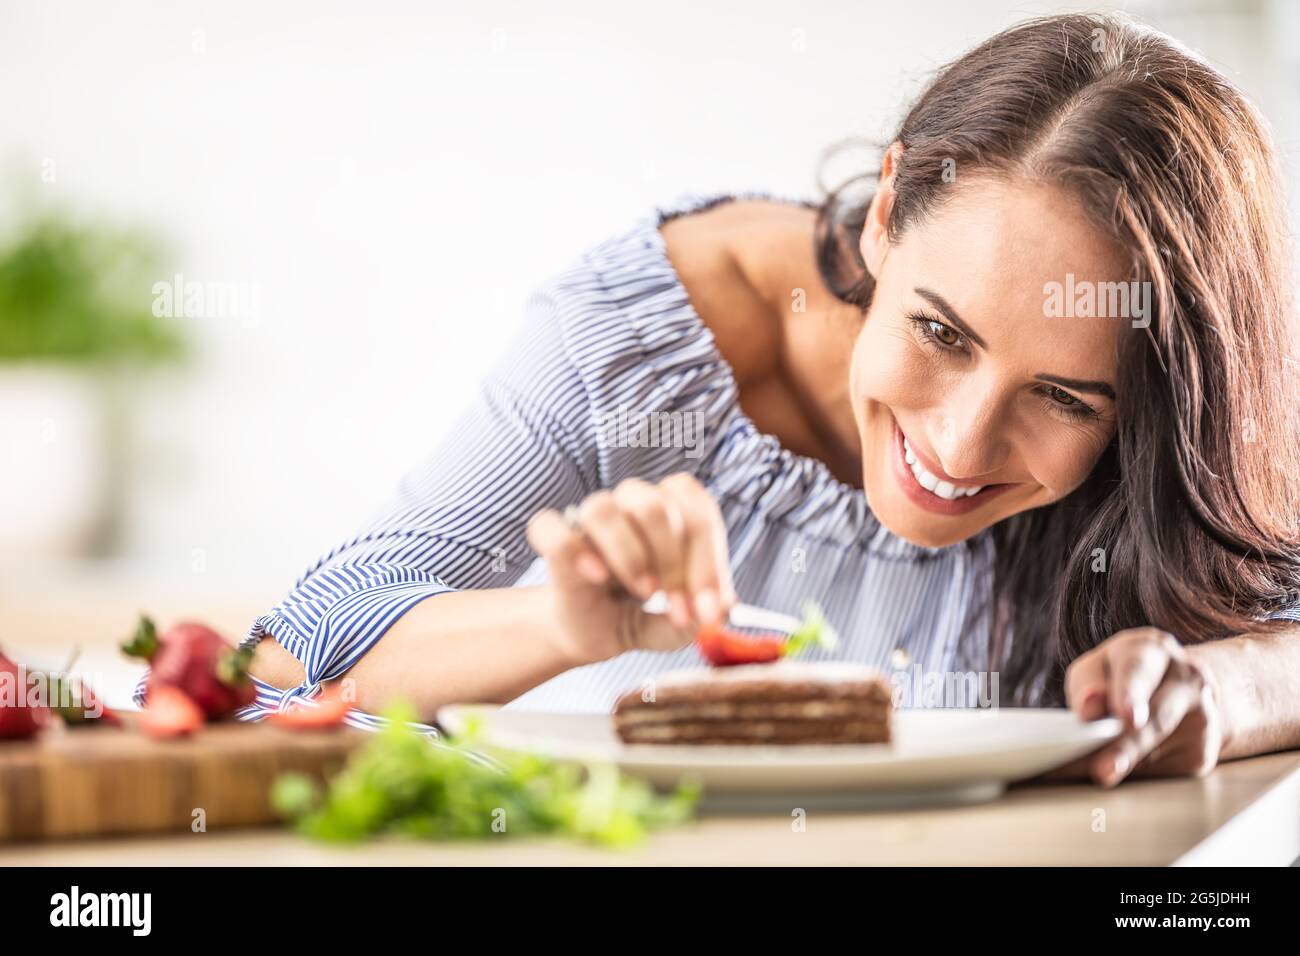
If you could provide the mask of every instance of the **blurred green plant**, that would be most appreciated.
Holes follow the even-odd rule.
[[[150,289],[159,272],[156,241],[137,231],[78,223],[63,215],[45,212],[23,223],[0,247],[0,361],[41,360],[92,362],[127,360],[154,362],[178,357],[184,350],[184,341],[176,325],[153,315]]]
[[[673,794],[659,795],[646,783],[609,764],[584,765],[489,747],[483,743],[482,727],[470,725],[460,737],[445,736],[436,744],[412,728],[415,712],[401,703],[384,712],[390,722],[352,755],[346,767],[323,788],[302,774],[290,773],[278,777],[271,792],[271,804],[304,835],[323,841],[350,842],[385,833],[427,839],[489,839],[498,836],[560,835],[607,846],[625,846],[640,842],[651,829],[687,822],[692,816],[701,792],[698,783],[684,780]]]

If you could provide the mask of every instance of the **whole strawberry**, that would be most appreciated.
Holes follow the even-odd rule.
[[[122,647],[125,653],[148,660],[151,666],[145,687],[146,704],[154,690],[161,687],[176,687],[194,701],[209,720],[219,719],[254,701],[255,689],[247,671],[252,655],[252,648],[236,649],[210,627],[196,622],[180,622],[159,636],[152,621],[142,615],[134,637]]]
[[[0,739],[26,739],[32,737],[48,722],[49,712],[47,707],[29,698],[29,684],[27,672],[0,652]]]

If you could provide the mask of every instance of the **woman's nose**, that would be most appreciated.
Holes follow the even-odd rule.
[[[983,403],[966,409],[950,406],[944,409],[933,424],[932,441],[940,460],[939,464],[954,479],[971,481],[994,474],[1004,466],[1009,457],[1009,447],[1005,437],[1004,416],[994,403]]]

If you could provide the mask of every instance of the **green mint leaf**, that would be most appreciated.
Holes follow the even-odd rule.
[[[782,648],[783,656],[790,657],[798,655],[810,647],[817,646],[832,651],[838,644],[838,636],[833,628],[825,618],[816,602],[810,600],[805,602],[802,609],[804,617],[801,626],[791,635]]]

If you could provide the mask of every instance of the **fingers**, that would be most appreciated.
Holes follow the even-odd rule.
[[[1110,677],[1108,688],[1108,702],[1111,713],[1124,718],[1132,730],[1143,727],[1149,719],[1152,696],[1163,680],[1171,662],[1185,657],[1184,649],[1171,634],[1149,628],[1120,631],[1110,639],[1113,644],[1106,659]]]
[[[547,561],[553,579],[560,583],[580,582],[597,586],[607,584],[610,572],[603,560],[590,545],[585,536],[572,530],[556,510],[538,512],[530,521],[526,530],[527,539],[536,553]]]
[[[648,598],[656,589],[656,572],[649,547],[632,518],[621,509],[613,493],[601,491],[589,496],[579,508],[579,520],[582,530],[604,560],[618,582],[629,592],[643,599]]]
[[[1203,777],[1218,765],[1219,752],[1223,744],[1223,730],[1216,700],[1208,682],[1201,686],[1200,696],[1174,732],[1166,740],[1162,740],[1134,770],[1135,777],[1170,777],[1170,775]]]
[[[720,624],[735,598],[730,572],[725,527],[720,511],[707,490],[694,477],[679,473],[655,485],[634,478],[623,482],[611,491],[602,490],[586,498],[577,509],[577,527],[571,527],[556,510],[541,511],[528,524],[528,540],[535,550],[553,566],[553,573],[595,585],[617,585],[642,600],[661,588],[669,596],[669,619],[678,628],[707,623]]]
[[[1163,685],[1152,703],[1153,723],[1160,723],[1162,733],[1157,733],[1154,745],[1140,756],[1133,774],[1142,776],[1191,775],[1203,776],[1217,765],[1222,739],[1222,730],[1218,707],[1208,680],[1194,663],[1188,662],[1177,680],[1181,693],[1164,696],[1167,689]]]
[[[1149,752],[1156,745],[1173,735],[1188,714],[1199,705],[1203,686],[1200,681],[1195,679],[1190,668],[1184,660],[1172,661],[1169,678],[1162,682],[1151,697],[1150,704],[1151,717],[1147,726],[1143,727],[1143,743],[1150,743],[1150,747],[1145,748],[1144,754]]]
[[[713,625],[722,624],[727,609],[736,601],[730,572],[725,525],[716,503],[700,483],[691,476],[682,474],[671,476],[662,483],[663,490],[677,503],[682,515],[685,531],[684,571],[686,589],[691,596],[694,618],[699,623]]]
[[[684,550],[682,517],[674,502],[653,485],[638,479],[629,479],[619,484],[613,491],[614,500],[628,517],[643,541],[647,551],[650,565],[651,590],[682,590],[684,586],[683,558]]]
[[[1140,728],[1126,730],[1120,737],[1103,748],[1094,758],[1093,766],[1100,783],[1106,786],[1113,786],[1134,770],[1158,745],[1167,741],[1200,699],[1198,690],[1180,678],[1171,675],[1171,679],[1160,686],[1151,702],[1153,718]],[[1154,716],[1159,708],[1159,717]]]
[[[685,566],[686,544],[685,520],[678,502],[662,488],[637,479],[627,479],[617,486],[613,494],[620,505],[632,518],[652,554],[656,587],[664,591],[668,601],[668,617],[676,628],[689,628],[692,623],[691,606],[689,602]]]
[[[1082,721],[1090,721],[1105,715],[1107,711],[1107,682],[1106,653],[1104,644],[1081,655],[1072,662],[1067,670],[1065,680],[1065,692],[1067,704]]]
[[[1113,786],[1132,772],[1147,775],[1194,772],[1203,773],[1217,762],[1220,735],[1217,730],[1217,709],[1207,677],[1172,634],[1150,628],[1120,632],[1090,653],[1103,660],[1107,678],[1105,697],[1111,712],[1125,716],[1127,725],[1122,735],[1089,757],[1092,776],[1104,786]],[[1080,657],[1081,673],[1072,681],[1067,671],[1067,682],[1074,694],[1095,675],[1096,661],[1085,662]],[[1094,684],[1082,693],[1096,695]]]

